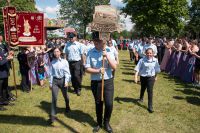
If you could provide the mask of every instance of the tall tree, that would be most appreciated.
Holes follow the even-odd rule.
[[[171,33],[178,34],[180,30],[184,28],[185,22],[184,22],[188,17],[188,4],[187,0],[124,0],[124,3],[126,3],[126,5],[122,10],[124,13],[130,15],[131,17],[132,22],[136,24],[135,29],[146,35],[165,35],[166,33],[170,33],[169,36],[172,36]]]
[[[10,0],[10,6],[12,6],[16,7],[17,11],[37,11],[37,9],[35,7],[35,1],[33,0]],[[0,33],[3,33],[3,20],[2,11],[0,8]],[[8,6],[7,5],[7,4],[6,0],[0,0],[0,7]]]
[[[71,26],[77,29],[78,29],[79,32],[83,32],[85,39],[86,33],[86,26],[92,21],[92,17],[94,12],[94,7],[98,5],[102,5],[109,4],[110,0],[58,0],[58,1],[60,5],[60,12],[61,18],[67,20],[68,22],[67,26]]]
[[[193,33],[193,37],[199,38],[200,30],[200,1],[198,0],[191,0],[190,15],[190,20],[188,24],[187,29],[192,35]]]

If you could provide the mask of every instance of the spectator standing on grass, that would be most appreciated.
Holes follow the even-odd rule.
[[[29,93],[31,88],[29,79],[29,72],[30,68],[28,64],[27,55],[29,52],[28,48],[19,48],[22,50],[18,53],[17,57],[19,64],[19,68],[21,76],[21,82],[20,87],[21,85],[22,90],[28,93]]]
[[[115,41],[113,37],[111,37],[112,44],[116,49],[118,52],[118,45],[116,41]]]
[[[38,67],[36,68],[38,68],[37,72],[38,72],[39,83],[41,87],[42,86],[43,88],[44,84],[45,72],[45,66],[44,57],[45,51],[41,46],[40,51],[41,49],[40,53],[37,54],[37,58],[38,56],[37,61],[38,65],[37,63]]]
[[[3,111],[7,109],[3,107],[6,105],[13,105],[13,103],[10,103],[11,97],[9,96],[11,96],[10,92],[8,88],[8,83],[9,71],[11,66],[10,65],[10,61],[13,60],[14,52],[12,51],[8,52],[8,47],[4,44],[3,43],[3,38],[0,34],[0,111]]]
[[[198,52],[194,53],[196,52],[192,53],[196,58],[195,67],[194,76],[195,74],[195,85],[199,87],[200,87],[200,43],[198,43],[198,50],[199,48]]]
[[[115,60],[117,63],[118,65],[119,63],[119,61],[118,52],[114,46],[113,45],[112,41],[110,39],[108,42],[108,46],[110,49],[111,54],[109,55],[113,55]],[[113,79],[115,76],[115,70],[112,70]]]

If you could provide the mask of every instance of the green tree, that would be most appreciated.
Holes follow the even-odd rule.
[[[61,18],[67,20],[68,22],[67,26],[71,26],[75,28],[80,32],[84,34],[84,39],[86,36],[86,27],[91,21],[92,23],[92,18],[94,11],[94,7],[98,5],[102,5],[109,4],[110,0],[58,0],[58,1],[60,5],[60,12]]]
[[[171,36],[179,34],[179,31],[184,28],[185,24],[185,20],[187,20],[188,16],[188,4],[187,0],[124,0],[124,3],[126,3],[126,7],[122,8],[123,13],[125,13],[131,16],[131,18],[132,22],[136,24],[135,27],[136,30],[141,32],[144,35],[148,35],[146,36],[153,35],[162,35],[168,33],[170,37]]]
[[[198,0],[191,0],[191,6],[189,12],[190,10],[190,20],[186,29],[186,30],[192,34],[193,38],[199,38],[200,30],[200,1]]]
[[[33,0],[10,0],[10,6],[12,6],[16,7],[17,11],[37,11],[37,9],[35,7],[35,1]],[[4,28],[3,27],[3,20],[2,11],[0,8],[0,33],[3,33]],[[0,0],[0,7],[3,7],[8,5],[9,4],[5,1],[7,0]]]

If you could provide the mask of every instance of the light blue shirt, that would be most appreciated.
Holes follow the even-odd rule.
[[[87,51],[86,52],[86,56],[90,50],[94,48],[94,45],[90,44],[89,43],[86,47]]]
[[[160,68],[157,58],[153,57],[154,58],[148,59],[146,56],[141,59],[139,61],[136,67],[135,66],[135,71],[136,71],[138,72],[140,76],[147,77],[151,77],[157,75],[155,74],[160,72]]]
[[[138,52],[139,57],[144,57],[145,56],[143,48],[144,48],[144,45],[141,43],[145,43],[143,42],[139,43],[137,46],[135,45],[137,47],[135,47],[137,54]]]
[[[91,68],[100,69],[102,66],[102,50],[98,50],[95,48],[94,48],[90,50],[87,56],[85,68]],[[107,79],[109,79],[113,77],[112,73],[112,69],[108,63],[108,62],[106,59],[104,65],[105,70],[104,77],[105,81]],[[95,74],[91,74],[91,80],[100,80],[102,79],[102,75],[101,73],[97,73]],[[111,59],[115,60],[114,57],[113,53],[111,51],[107,46],[106,49],[107,54],[109,54],[111,58]]]
[[[50,86],[52,86],[53,81],[53,77],[57,78],[61,78],[65,77],[65,84],[71,81],[71,75],[70,73],[68,61],[64,59],[58,58],[60,59],[54,59],[51,63],[52,67],[51,65],[50,81]]]
[[[112,47],[107,47],[110,49],[110,53],[109,54],[111,57],[112,58],[114,58],[116,60],[118,57],[118,52],[114,46],[110,46]],[[113,57],[111,56],[115,56]]]
[[[87,50],[87,46],[85,44],[81,43],[80,42],[82,54],[85,54],[86,56]]]
[[[117,45],[116,41],[113,39],[111,40],[114,47],[118,46]]]
[[[152,44],[145,44],[143,49],[143,53],[145,53],[145,52],[148,48],[152,48],[154,53],[154,56],[156,56],[158,51],[157,52],[157,48],[156,45]]]
[[[79,42],[75,41],[74,43],[70,42],[67,42],[63,50],[63,54],[64,52],[67,56],[67,60],[70,61],[80,61],[81,60],[81,56],[83,53],[82,49],[81,48],[81,44]]]
[[[133,42],[129,44],[128,49],[131,50],[134,48],[134,40]]]

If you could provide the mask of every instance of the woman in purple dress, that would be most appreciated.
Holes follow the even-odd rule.
[[[174,44],[173,48],[174,50],[170,58],[170,60],[167,66],[166,70],[170,75],[174,75],[175,70],[178,65],[181,54],[180,50],[182,49],[182,40],[178,39]]]
[[[167,64],[170,58],[172,51],[172,49],[171,49],[174,43],[174,41],[169,41],[165,43],[164,42],[165,47],[165,51],[164,56],[162,60],[161,65],[160,67],[162,71],[165,71],[166,69]]]

